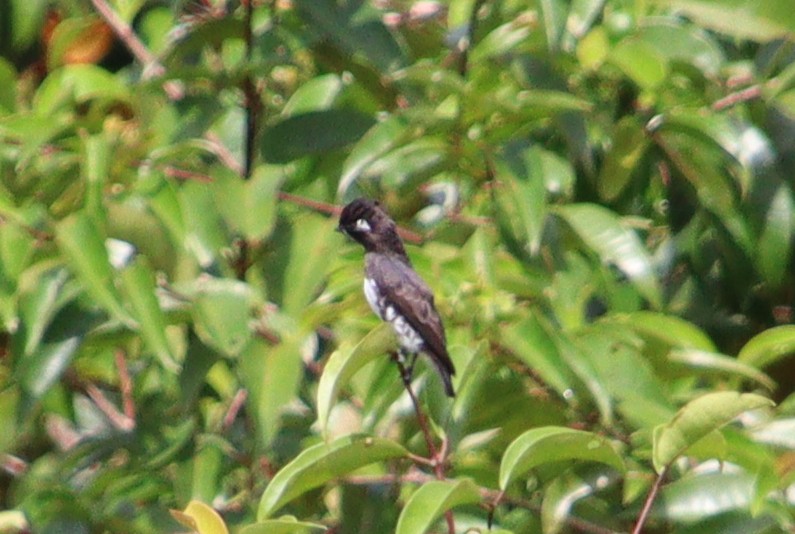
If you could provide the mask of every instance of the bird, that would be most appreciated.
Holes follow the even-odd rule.
[[[434,365],[443,383],[445,392],[450,398],[455,396],[452,380],[456,370],[447,350],[444,326],[435,306],[433,293],[427,284],[415,271],[398,234],[396,224],[378,201],[366,198],[357,198],[345,206],[340,215],[338,229],[363,246],[365,250],[364,295],[374,313],[382,320],[391,324],[398,340],[401,369],[405,371],[403,381],[409,387],[414,364],[419,353],[424,353]],[[406,367],[407,356],[412,359]]]

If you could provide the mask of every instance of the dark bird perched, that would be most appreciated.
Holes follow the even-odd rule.
[[[443,380],[446,395],[453,397],[454,393],[451,377],[456,372],[447,351],[444,328],[434,304],[434,297],[429,287],[414,270],[396,229],[396,225],[379,203],[368,199],[359,198],[346,205],[340,216],[339,229],[365,247],[365,267],[364,294],[371,308],[381,319],[390,323],[397,334],[402,359],[411,354],[411,359],[404,381],[409,382],[417,354],[423,352],[428,355]]]

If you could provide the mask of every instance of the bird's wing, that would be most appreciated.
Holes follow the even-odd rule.
[[[381,289],[382,296],[407,320],[410,325],[422,338],[427,348],[450,374],[454,374],[454,366],[447,352],[444,328],[438,313],[435,308],[433,295],[429,287],[411,267],[397,259],[384,254],[374,254],[367,265],[367,276],[373,279]]]

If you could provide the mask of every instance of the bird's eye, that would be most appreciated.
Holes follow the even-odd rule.
[[[356,220],[355,224],[355,228],[357,231],[364,232],[369,232],[371,231],[371,227],[367,220],[361,218]]]

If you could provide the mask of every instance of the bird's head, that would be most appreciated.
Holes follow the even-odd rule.
[[[405,255],[402,243],[397,233],[396,225],[383,208],[377,201],[364,198],[358,198],[344,207],[340,216],[338,229],[346,234],[364,246],[367,251],[393,252]]]

